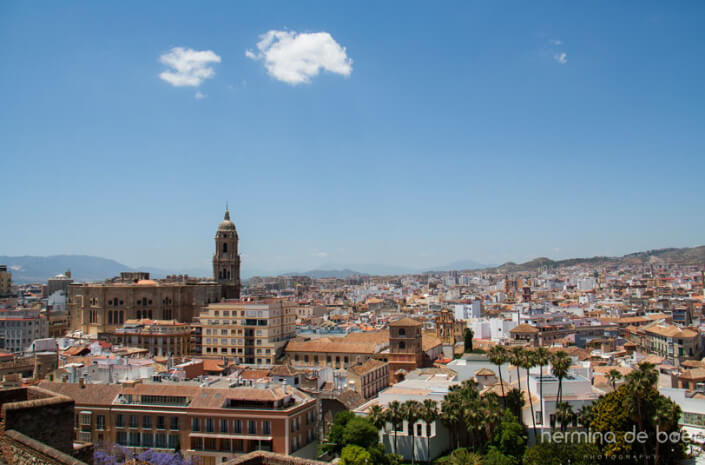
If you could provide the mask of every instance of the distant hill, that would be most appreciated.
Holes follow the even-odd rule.
[[[542,256],[521,264],[510,262],[490,269],[500,272],[510,272],[533,271],[543,267],[556,268],[587,264],[596,266],[605,265],[625,265],[660,264],[705,265],[705,245],[691,248],[671,248],[657,249],[633,253],[618,257],[597,256],[588,258],[576,258],[560,260],[553,260]]]
[[[338,278],[343,279],[355,276],[366,275],[366,273],[361,273],[353,270],[347,269],[336,269],[326,270],[318,269],[304,272],[284,273],[279,276],[306,276],[310,277],[314,279],[333,278]]]
[[[100,281],[117,276],[122,272],[131,271],[145,271],[150,273],[152,277],[162,278],[170,274],[188,274],[192,276],[210,276],[209,270],[169,271],[152,267],[146,267],[134,268],[111,259],[85,255],[57,255],[48,257],[30,256],[0,256],[0,264],[7,265],[12,274],[13,283],[45,282],[52,277],[70,270],[74,281]]]
[[[14,283],[45,282],[51,277],[71,269],[73,279],[77,281],[90,281],[101,280],[118,275],[123,271],[135,271],[130,267],[122,264],[114,260],[98,257],[82,255],[56,255],[47,257],[29,256],[12,257],[8,256],[0,256],[0,264],[6,264],[12,273],[12,279]]]

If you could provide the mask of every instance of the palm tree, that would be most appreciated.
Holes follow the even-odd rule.
[[[558,403],[562,402],[562,381],[568,374],[570,367],[571,363],[571,359],[566,353],[562,351],[557,351],[554,355],[551,362],[552,364],[552,374],[559,379],[558,392]]]
[[[441,405],[441,413],[440,417],[442,422],[447,425],[451,433],[451,448],[459,448],[457,431],[458,433],[459,426],[463,419],[462,416],[462,402],[460,396],[460,392],[456,390],[455,391],[452,386],[451,390],[444,398]]]
[[[371,422],[378,430],[383,429],[383,434],[386,433],[387,418],[388,416],[386,411],[379,405],[375,405],[370,408],[369,418]]]
[[[526,370],[526,376],[527,394],[529,399],[534,435],[534,440],[536,440],[537,436],[535,418],[530,388],[530,369],[536,365],[535,359],[533,351],[525,350],[522,357],[521,361],[521,367]]]
[[[396,454],[398,450],[397,447],[397,435],[399,428],[403,421],[402,411],[402,407],[399,401],[393,401],[388,404],[387,409],[387,420],[391,423],[394,433],[394,453]]]
[[[442,459],[438,461],[438,465],[482,465],[482,456],[478,454],[471,452],[464,448],[458,448],[452,452],[449,456]]]
[[[607,374],[609,382],[611,385],[613,390],[616,390],[616,382],[621,379],[623,377],[621,373],[616,369],[611,369]]]
[[[658,379],[658,372],[653,364],[646,362],[641,362],[637,369],[628,374],[626,378],[627,390],[629,394],[630,407],[630,414],[633,420],[637,423],[639,431],[644,431],[644,422],[642,413],[646,407],[644,404],[645,400],[649,398],[649,394],[651,390],[655,389]],[[645,456],[646,454],[646,442],[642,444]]]
[[[521,392],[521,385],[520,372],[519,370],[523,359],[523,355],[524,349],[519,346],[515,346],[510,349],[509,358],[510,363],[515,366],[517,374],[518,388]]]
[[[499,345],[494,345],[489,351],[489,360],[497,366],[502,393],[504,407],[506,407],[506,403],[504,386],[502,374],[502,366],[507,360],[507,351],[503,346]]]
[[[409,436],[411,437],[412,453],[412,464],[416,463],[415,462],[415,424],[420,417],[421,404],[417,401],[412,400],[408,400],[402,404],[403,418],[408,422],[409,428]]]
[[[506,401],[507,399],[507,408],[518,418],[516,419],[523,424],[522,413],[524,402],[523,396],[521,391],[515,388],[513,388],[507,392]]]
[[[589,430],[594,417],[593,407],[591,403],[582,407],[578,413],[578,420],[583,427]]]
[[[561,425],[561,431],[565,432],[567,424],[573,419],[574,415],[572,408],[570,404],[565,402],[561,402],[557,404],[556,411],[556,418],[560,421]]]
[[[437,402],[431,399],[425,399],[422,405],[421,416],[426,425],[427,451],[427,461],[430,465],[431,459],[430,438],[431,428],[431,424],[437,420],[439,416]]]
[[[534,355],[536,363],[539,367],[540,373],[540,382],[539,386],[540,394],[541,424],[541,426],[545,424],[545,417],[544,413],[545,411],[543,403],[543,367],[549,363],[550,359],[550,353],[545,347],[539,347],[534,351]]]

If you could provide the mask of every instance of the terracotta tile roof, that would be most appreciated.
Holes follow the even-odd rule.
[[[655,334],[663,337],[678,338],[692,338],[697,336],[697,332],[687,329],[682,329],[674,325],[653,325],[645,328],[646,333]]]
[[[277,365],[272,367],[270,371],[270,375],[277,376],[283,376],[287,377],[294,376],[302,372],[298,370],[289,365]]]
[[[108,385],[104,384],[89,384],[82,386],[76,383],[65,383],[45,382],[40,383],[39,387],[64,395],[73,399],[78,403],[85,405],[107,406],[112,404],[120,392],[122,387],[120,385],[112,384]]]
[[[328,338],[322,338],[320,339],[302,342],[298,341],[291,341],[286,345],[286,353],[299,352],[330,353],[345,353],[368,354],[374,353],[377,344],[373,343],[352,343],[332,340]]]
[[[270,369],[261,369],[247,368],[239,374],[242,379],[249,379],[254,380],[261,379],[269,377]]]
[[[391,327],[414,326],[423,326],[421,325],[423,324],[418,321],[408,317],[404,317],[400,319],[389,323],[390,328]]]
[[[677,377],[683,379],[696,380],[700,380],[705,379],[705,368],[696,368],[683,371],[683,372]]]
[[[538,333],[539,331],[537,328],[528,324],[521,324],[510,330],[510,333]]]
[[[382,367],[387,364],[381,361],[370,358],[366,361],[360,364],[352,366],[350,370],[359,375],[362,376],[372,371]]]
[[[481,368],[475,372],[475,376],[496,376],[495,372],[487,368]]]
[[[427,351],[432,349],[441,345],[442,343],[441,339],[433,335],[424,334],[422,337],[422,350]]]

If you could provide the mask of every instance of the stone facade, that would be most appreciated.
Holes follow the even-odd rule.
[[[81,448],[75,454],[73,440],[74,401],[68,397],[35,387],[0,388],[0,451],[4,460],[11,465],[40,464],[62,465],[80,465],[85,463],[74,457],[77,455],[91,462],[92,448],[89,444]]]
[[[422,323],[407,317],[393,322],[389,324],[390,332],[389,365],[390,383],[395,383],[403,380],[406,374],[418,368],[423,366]]]
[[[120,277],[101,283],[73,283],[68,286],[67,299],[67,306],[70,329],[79,330],[86,334],[111,333],[124,325],[126,321],[138,319],[173,320],[190,323],[203,307],[226,298],[238,298],[240,294],[240,258],[237,252],[238,239],[234,224],[229,219],[229,212],[226,211],[225,220],[219,224],[215,239],[216,252],[213,258],[214,274],[212,280],[196,279],[185,276],[173,276],[163,280],[149,280],[149,274],[144,272],[122,273]]]

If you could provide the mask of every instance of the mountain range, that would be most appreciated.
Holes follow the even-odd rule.
[[[452,270],[471,270],[486,269],[498,272],[532,271],[544,267],[555,268],[585,264],[590,264],[596,266],[622,264],[660,264],[671,263],[701,265],[705,264],[705,245],[691,248],[664,248],[633,253],[618,257],[599,256],[588,258],[577,258],[558,260],[541,257],[519,264],[509,262],[498,266],[481,264],[471,260],[456,261],[442,266],[420,268],[375,264],[358,264],[354,265],[334,264],[326,264],[316,269],[305,271],[294,271],[286,273],[275,273],[252,269],[243,268],[243,278],[258,276],[306,275],[315,278],[331,277],[344,278],[356,275],[390,275],[417,274],[434,271],[440,272]],[[168,270],[152,267],[133,268],[111,259],[85,255],[56,255],[47,257],[29,256],[0,256],[0,264],[7,265],[12,274],[14,283],[45,282],[50,278],[71,269],[74,281],[99,281],[116,276],[125,271],[146,271],[156,278],[160,278],[170,274],[185,274],[198,277],[211,276],[211,270],[204,268],[197,268],[186,270]]]

